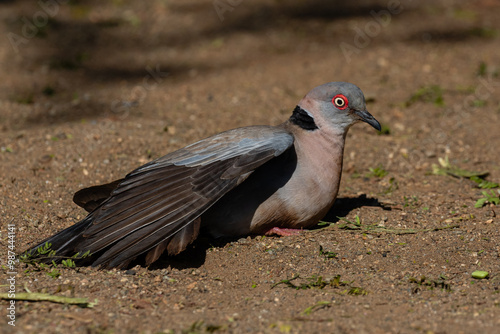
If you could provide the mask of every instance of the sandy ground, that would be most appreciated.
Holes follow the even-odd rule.
[[[14,328],[8,322],[10,300],[1,300],[0,332],[11,333],[385,333],[498,333],[500,328],[500,209],[492,203],[498,192],[480,209],[474,206],[484,190],[468,178],[433,174],[433,165],[447,157],[450,165],[464,170],[489,173],[485,180],[500,183],[500,2],[492,0],[460,1],[401,1],[397,7],[390,1],[361,1],[349,6],[340,1],[148,1],[111,1],[73,1],[62,4],[13,1],[0,1],[0,185],[2,292],[9,291],[8,247],[14,239],[16,253],[86,216],[84,211],[72,203],[72,196],[78,189],[117,179],[138,166],[199,139],[227,129],[254,124],[278,124],[287,119],[299,99],[312,88],[328,81],[348,81],[359,85],[369,100],[368,109],[388,130],[381,135],[365,124],[354,125],[348,136],[339,199],[320,227],[297,236],[244,238],[240,240],[199,240],[185,253],[173,258],[165,257],[147,269],[139,262],[127,271],[38,266],[15,262],[15,294],[31,291],[62,297],[81,297],[97,303],[91,307],[45,302],[16,301]],[[475,269],[489,272],[489,279],[473,279]]]

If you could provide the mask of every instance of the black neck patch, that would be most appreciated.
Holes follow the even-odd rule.
[[[302,128],[303,129],[312,131],[318,129],[317,125],[315,123],[314,118],[310,116],[311,115],[299,106],[297,105],[293,111],[292,115],[290,118],[290,122]]]

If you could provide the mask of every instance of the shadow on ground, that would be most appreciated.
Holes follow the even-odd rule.
[[[239,239],[240,238],[211,238],[207,236],[200,236],[193,244],[180,254],[175,256],[168,256],[165,254],[157,261],[147,268],[153,270],[171,267],[180,270],[190,268],[199,268],[205,263],[207,251],[211,248],[220,247],[225,247],[226,245]],[[365,196],[364,194],[354,198],[338,198],[330,211],[323,220],[331,223],[335,223],[341,220],[337,217],[345,217],[352,211],[364,206],[375,207],[379,207],[385,210],[391,210],[391,208],[386,206],[378,201],[378,199]],[[132,263],[130,267],[138,264],[143,266],[144,262],[143,255],[140,258]],[[324,228],[324,226],[318,226],[312,229],[319,229]],[[272,238],[278,238],[276,235]]]
[[[327,214],[322,220],[331,223],[336,223],[340,220],[339,217],[343,217],[347,216],[350,212],[356,209],[363,207],[379,207],[385,210],[391,210],[391,208],[378,201],[378,199],[366,196],[364,194],[357,197],[351,198],[346,197],[342,198],[338,198],[335,202],[333,206]]]

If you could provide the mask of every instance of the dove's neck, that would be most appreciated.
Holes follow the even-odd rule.
[[[297,157],[297,167],[288,185],[287,183],[286,198],[295,201],[289,205],[297,208],[297,203],[303,203],[300,206],[303,222],[305,220],[312,224],[316,224],[318,220],[324,217],[333,204],[337,196],[341,177],[343,158],[343,154],[345,139],[345,134],[337,131],[333,128],[329,129],[320,127],[315,130],[305,130],[290,122],[287,122],[282,125],[294,135],[294,147]],[[291,192],[295,196],[289,196]]]
[[[297,155],[298,165],[299,169],[308,169],[305,174],[316,180],[318,187],[324,191],[323,195],[332,198],[332,202],[337,194],[341,177],[345,139],[345,135],[332,131],[326,131],[322,129],[311,131],[301,131],[295,135],[296,139],[294,143]]]

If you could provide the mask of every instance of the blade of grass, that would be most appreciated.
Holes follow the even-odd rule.
[[[14,298],[10,298],[8,293],[0,293],[0,299],[8,300],[27,301],[47,301],[55,303],[66,304],[77,305],[81,307],[85,307],[92,308],[97,304],[97,300],[93,302],[89,302],[87,298],[77,298],[61,296],[57,296],[48,294],[40,293],[16,293]]]

